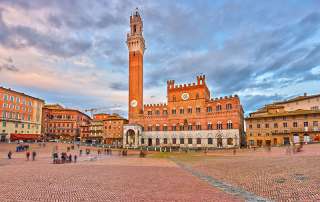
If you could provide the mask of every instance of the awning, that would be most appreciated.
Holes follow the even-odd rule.
[[[40,139],[40,135],[38,134],[10,134],[10,139],[11,141],[22,140],[38,140]]]

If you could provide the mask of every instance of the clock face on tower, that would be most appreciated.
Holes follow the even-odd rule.
[[[136,107],[138,103],[137,102],[136,100],[132,100],[130,103],[131,107]]]
[[[181,96],[182,100],[188,100],[189,98],[189,94],[187,93],[183,93]]]

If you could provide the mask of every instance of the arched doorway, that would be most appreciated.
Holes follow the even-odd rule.
[[[304,141],[305,143],[309,143],[310,141],[310,136],[308,134],[304,134]]]
[[[293,142],[296,144],[300,142],[300,139],[298,134],[293,134]]]
[[[126,134],[126,144],[131,146],[135,144],[135,131],[131,129],[129,129]]]

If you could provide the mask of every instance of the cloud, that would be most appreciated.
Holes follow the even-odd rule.
[[[7,71],[14,72],[18,72],[19,70],[14,63],[12,58],[10,57],[6,58],[0,58],[0,73],[2,70]]]
[[[245,0],[239,1],[158,1],[87,1],[75,0],[65,1],[51,0],[45,1],[1,0],[0,5],[0,54],[8,60],[2,59],[0,79],[5,83],[18,86],[26,86],[36,92],[41,92],[52,101],[64,102],[87,108],[87,105],[108,106],[121,103],[121,107],[115,107],[124,113],[127,109],[128,69],[128,51],[125,43],[126,34],[129,29],[129,15],[135,7],[139,7],[144,21],[144,34],[147,49],[144,56],[144,68],[145,102],[157,102],[166,100],[166,80],[175,79],[177,83],[195,82],[195,76],[201,73],[206,74],[207,82],[212,92],[212,96],[217,97],[233,94],[239,94],[245,109],[251,111],[268,102],[297,94],[292,85],[301,86],[301,90],[309,84],[313,92],[319,91],[318,67],[320,62],[320,22],[319,3],[315,1],[279,2],[275,0],[257,3]],[[26,78],[31,79],[33,83],[22,82]],[[9,56],[14,57],[14,62],[9,60]]]

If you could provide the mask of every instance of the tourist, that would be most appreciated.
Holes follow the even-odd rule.
[[[82,156],[82,150],[79,150],[79,156]]]
[[[8,153],[8,159],[11,159],[12,158],[12,154],[11,149]]]
[[[30,151],[27,151],[26,154],[27,161],[29,161],[30,153]]]
[[[77,161],[77,155],[74,155],[74,163],[78,162]]]
[[[69,163],[73,162],[72,161],[72,155],[70,153],[69,158]]]
[[[32,153],[32,160],[34,161],[36,156],[36,152],[34,150]]]
[[[233,151],[233,155],[236,155],[236,149],[234,147]]]
[[[105,147],[104,151],[104,155],[108,154],[107,153],[107,149]]]

